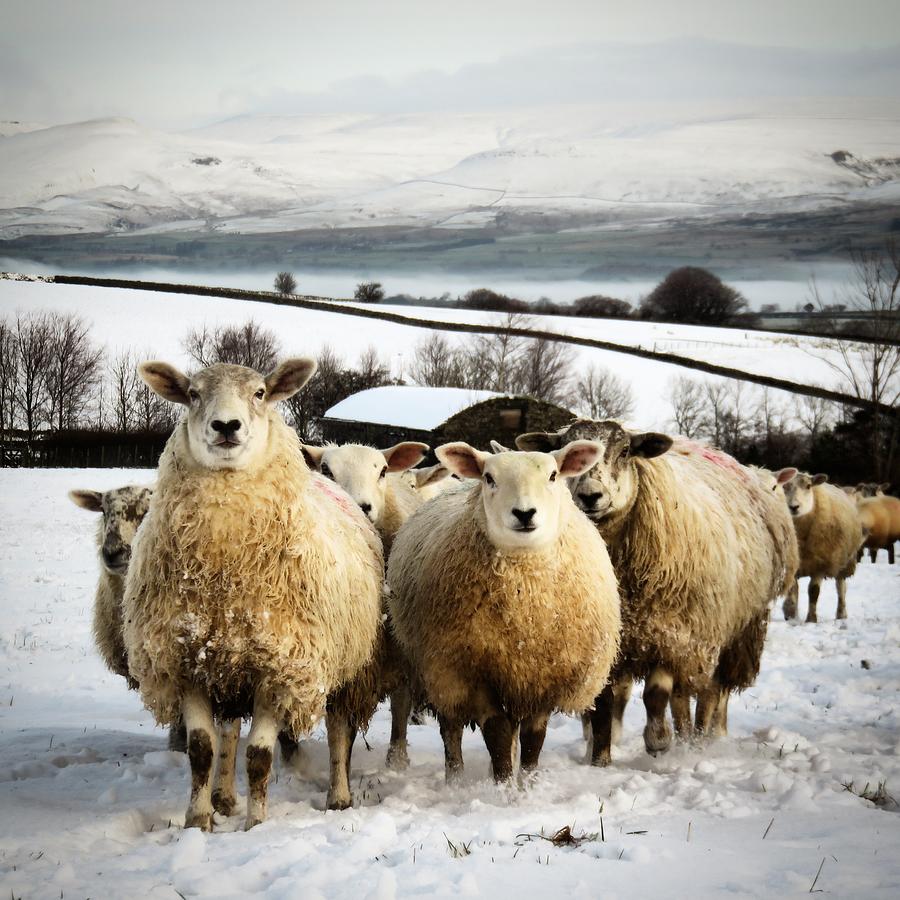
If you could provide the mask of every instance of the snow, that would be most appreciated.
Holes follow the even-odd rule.
[[[181,343],[190,329],[221,324],[240,324],[251,318],[277,334],[285,353],[316,355],[326,343],[352,364],[369,346],[375,346],[395,377],[408,376],[416,345],[434,333],[421,328],[317,310],[301,309],[232,299],[163,294],[148,291],[0,280],[0,311],[43,309],[77,313],[92,322],[93,339],[108,348],[111,356],[130,347],[146,358],[164,358],[185,368],[191,365]],[[827,340],[771,333],[634,321],[535,316],[536,328],[673,353],[754,373],[772,375],[805,384],[839,387],[837,377],[828,360],[839,362],[839,354]],[[667,397],[670,382],[681,375],[701,380],[708,377],[679,366],[597,349],[572,347],[574,366],[580,372],[592,365],[608,368],[631,386],[636,400],[632,420],[641,427],[666,429],[672,413]],[[377,310],[443,322],[502,323],[503,315],[478,311],[378,305]],[[773,394],[785,403],[796,405],[795,396],[777,391]],[[467,339],[451,332],[447,339],[455,345]]]
[[[123,117],[51,126],[0,125],[0,236],[44,233],[112,232],[172,227],[247,232],[396,225],[467,227],[492,224],[501,216],[550,212],[610,223],[639,219],[650,222],[670,216],[813,210],[854,201],[891,202],[900,199],[897,159],[900,142],[900,101],[855,99],[737,101],[711,103],[597,103],[499,112],[386,115],[331,114],[276,117],[242,117],[184,133],[165,133]],[[857,167],[840,165],[830,157],[836,151],[850,152]]]
[[[326,418],[383,424],[431,431],[461,410],[478,403],[503,395],[489,391],[481,391],[456,388],[439,388],[415,386],[386,386],[361,391],[348,397],[329,409],[325,414]]]
[[[489,779],[488,755],[478,734],[465,737],[466,774],[458,788],[444,786],[441,742],[434,721],[410,728],[411,767],[406,774],[388,773],[383,764],[391,722],[382,708],[353,759],[354,809],[324,813],[328,756],[322,732],[312,735],[302,772],[279,766],[271,788],[270,821],[245,834],[240,816],[220,821],[211,835],[181,829],[190,785],[186,759],[166,750],[165,736],[121,679],[106,672],[90,642],[90,611],[97,568],[92,541],[94,518],[64,497],[73,486],[100,489],[152,479],[152,472],[132,470],[0,470],[0,872],[1,896],[154,898],[158,897],[385,898],[416,895],[539,898],[554,896],[790,897],[807,894],[821,865],[815,888],[836,897],[895,898],[900,890],[900,816],[856,796],[882,782],[897,797],[900,763],[900,566],[863,562],[848,587],[849,620],[834,622],[834,584],[824,587],[818,626],[788,624],[774,614],[758,684],[731,702],[730,735],[707,746],[681,744],[654,760],[642,750],[640,688],[627,710],[624,733],[609,769],[584,767],[580,721],[559,716],[552,718],[538,776],[531,786],[498,788]],[[542,839],[566,825],[590,838],[576,847],[557,847]],[[241,770],[237,787],[243,798],[246,782]]]

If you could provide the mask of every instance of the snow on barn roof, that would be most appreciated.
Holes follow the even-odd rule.
[[[455,414],[472,405],[504,395],[489,391],[457,388],[412,386],[399,385],[380,387],[364,390],[346,398],[325,412],[324,418],[373,423],[431,431]]]

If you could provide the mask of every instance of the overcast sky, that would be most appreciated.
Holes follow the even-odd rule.
[[[405,111],[499,107],[596,99],[698,99],[737,96],[900,96],[900,0],[616,0],[458,0],[439,3],[432,0],[258,0],[238,3],[227,0],[156,0],[150,4],[119,0],[0,0],[0,118],[53,124],[111,115],[129,116],[156,128],[187,128],[245,113],[298,113],[308,111]]]

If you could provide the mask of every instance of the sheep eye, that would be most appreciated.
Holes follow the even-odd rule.
[[[550,474],[549,480],[551,483],[556,481],[557,477],[557,472],[555,471]]]
[[[199,401],[200,397],[199,393],[193,389],[189,389],[188,394],[190,400],[194,402]]]
[[[379,475],[379,479],[382,479],[386,477],[387,471],[387,466],[383,467]]]
[[[493,477],[488,473],[484,473],[484,479],[485,483],[490,487],[495,487],[496,483]]]
[[[327,478],[334,480],[333,474],[329,467],[326,463],[322,463],[320,469],[321,474]]]
[[[261,388],[256,391],[254,395],[256,399],[262,400],[265,395],[265,388]]]

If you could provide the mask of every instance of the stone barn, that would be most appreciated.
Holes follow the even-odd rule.
[[[554,430],[576,418],[571,411],[547,402],[526,396],[509,396],[487,391],[402,385],[373,388],[352,395],[329,409],[321,419],[323,441],[338,443],[361,443],[384,448],[406,440],[421,441],[432,447],[451,441],[465,441],[480,449],[489,450],[491,438],[511,448],[517,435],[527,431]]]

